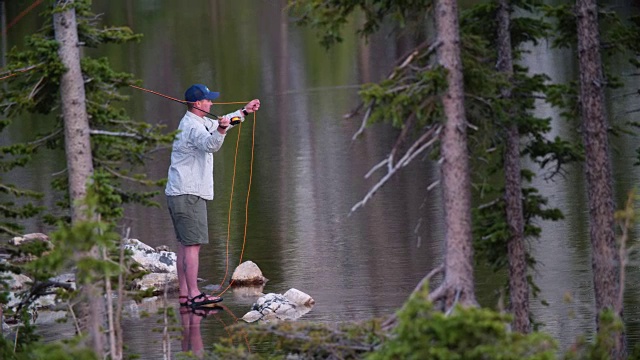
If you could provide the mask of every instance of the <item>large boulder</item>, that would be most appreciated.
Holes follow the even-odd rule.
[[[145,270],[152,273],[177,273],[176,262],[177,264],[177,257],[174,252],[166,251],[159,251],[143,243],[136,239],[127,239],[125,242],[125,249],[132,253],[132,259],[135,261]]]
[[[301,291],[292,288],[283,295],[272,293],[267,294],[259,298],[252,306],[252,310],[243,316],[242,319],[247,322],[253,322],[257,321],[268,322],[287,320],[294,320],[309,312],[315,303],[313,298]]]
[[[264,277],[261,271],[257,265],[251,261],[245,261],[238,266],[235,270],[230,280],[234,285],[239,286],[249,286],[262,285],[266,283],[268,279]]]

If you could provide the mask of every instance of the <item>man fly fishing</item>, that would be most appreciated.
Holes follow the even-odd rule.
[[[194,308],[223,301],[220,297],[205,294],[199,290],[197,282],[200,245],[209,243],[206,201],[214,198],[213,164],[213,153],[220,149],[224,141],[227,131],[237,123],[244,121],[244,117],[260,109],[260,101],[256,99],[250,101],[241,109],[229,114],[212,119],[205,116],[210,113],[212,102],[220,93],[211,91],[203,84],[194,84],[185,91],[185,100],[187,111],[181,120],[178,128],[179,132],[173,143],[171,155],[171,162],[168,173],[168,181],[165,191],[168,206],[178,242],[177,261],[177,268],[179,284],[179,305]]]

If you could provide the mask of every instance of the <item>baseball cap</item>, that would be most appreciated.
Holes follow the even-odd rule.
[[[213,92],[208,89],[205,85],[199,84],[194,84],[186,90],[185,95],[185,100],[188,102],[194,102],[206,99],[213,100],[219,97],[219,92]]]

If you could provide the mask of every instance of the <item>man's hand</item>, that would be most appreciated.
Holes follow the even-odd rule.
[[[230,123],[230,120],[226,115],[221,117],[218,120],[218,127],[217,129],[219,133],[224,134],[226,133],[226,130]]]
[[[248,113],[252,113],[259,110],[260,106],[260,100],[258,99],[254,99],[247,103],[244,108]]]

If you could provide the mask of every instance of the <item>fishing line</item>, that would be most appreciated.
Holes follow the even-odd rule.
[[[20,13],[11,21],[7,25],[3,35],[7,35],[6,34],[11,27],[15,25],[18,21],[32,10],[41,3],[42,3],[43,0],[36,0],[35,2],[31,4],[28,8],[24,10]]]
[[[248,215],[248,207],[252,182],[253,167],[255,148],[256,118],[256,112],[253,113],[254,118],[252,132],[252,144],[250,162],[250,166],[249,181],[245,205],[245,221],[242,247],[238,264],[242,263],[243,256],[246,244],[247,237]],[[238,136],[236,145],[236,149],[234,157],[234,166],[230,201],[228,215],[228,225],[226,247],[226,263],[225,274],[221,282],[220,287],[223,286],[228,274],[229,264],[229,253],[230,231],[232,204],[235,182],[237,163],[237,159],[240,135],[241,135],[242,123],[238,127]],[[235,281],[233,278],[227,287],[216,296],[220,296],[226,292],[232,286]],[[216,104],[242,104],[247,102],[224,102]]]
[[[230,234],[231,216],[233,201],[239,144],[242,127],[242,122],[237,119],[238,129],[238,134],[235,151],[231,191],[228,214],[227,235],[226,243],[225,266],[225,274],[220,284],[221,289],[224,285],[229,271],[229,252]],[[246,244],[248,223],[248,207],[252,182],[253,167],[255,148],[256,118],[256,113],[253,112],[252,144],[251,149],[250,166],[249,181],[245,206],[245,221],[242,247],[238,264],[242,263],[243,256]],[[180,100],[164,94],[133,85],[129,85],[130,87],[154,94],[182,104],[186,104],[190,102],[184,100]],[[227,287],[217,295],[219,297],[227,291],[233,284],[235,280],[232,279]],[[213,104],[244,104],[248,102],[216,102]],[[209,113],[201,109],[195,108],[219,119],[219,116]],[[233,120],[231,124],[235,125]]]

